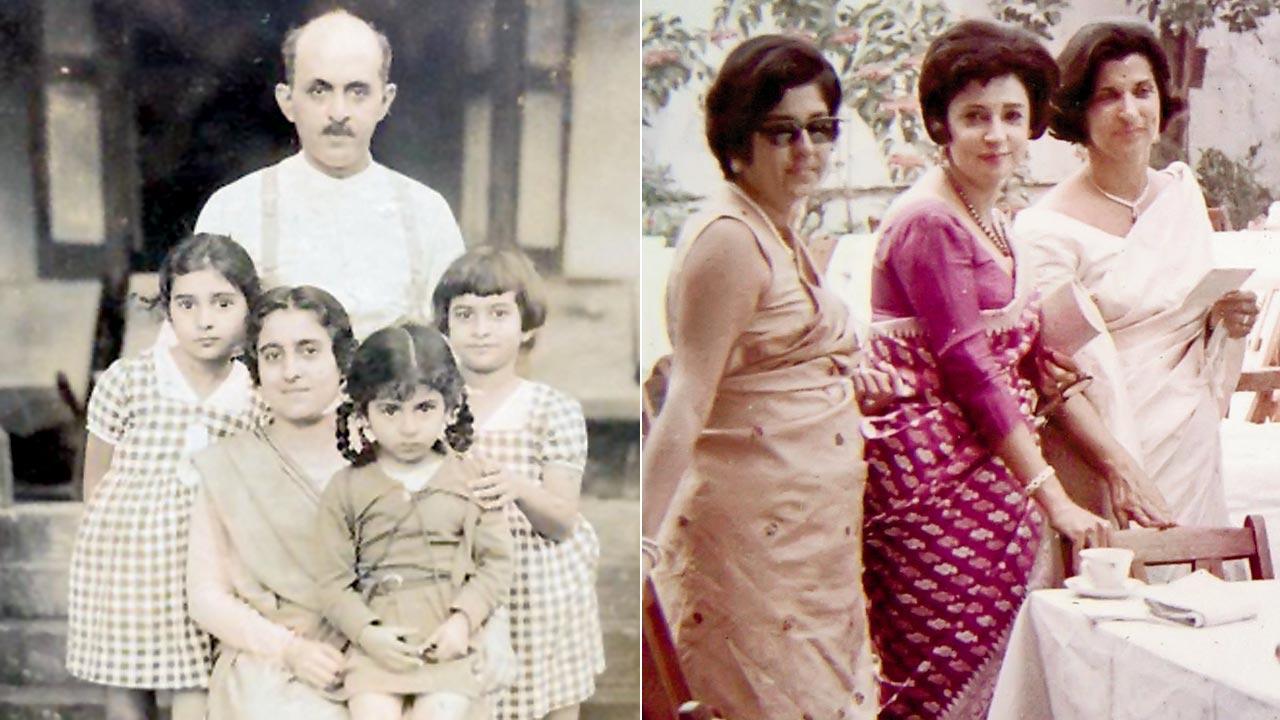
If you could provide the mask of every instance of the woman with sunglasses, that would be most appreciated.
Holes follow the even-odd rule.
[[[1255,295],[1235,290],[1199,306],[1186,307],[1185,300],[1212,263],[1212,226],[1193,170],[1180,161],[1159,172],[1150,168],[1151,149],[1168,122],[1182,110],[1183,101],[1172,93],[1168,59],[1150,27],[1132,22],[1100,22],[1086,25],[1071,38],[1059,59],[1065,80],[1055,94],[1049,133],[1083,148],[1086,163],[1018,217],[1019,236],[1041,288],[1074,281],[1092,298],[1106,323],[1106,332],[1077,353],[1075,360],[1097,378],[1086,392],[1117,436],[1138,455],[1180,525],[1224,525],[1228,522],[1222,475],[1219,424],[1241,369],[1245,339],[1259,314]],[[1082,502],[1097,501],[1081,491]]]
[[[865,474],[851,371],[856,344],[842,300],[822,286],[819,271],[796,228],[805,200],[823,178],[837,133],[841,90],[834,70],[814,47],[797,38],[771,35],[749,39],[731,52],[706,96],[706,137],[727,181],[685,225],[667,287],[667,310],[673,348],[666,397],[644,447],[644,530],[655,567],[652,573],[693,695],[733,718],[871,718],[877,712],[861,585],[859,518]]]
[[[1041,455],[1036,438],[1037,389],[1056,391],[1054,362],[1070,363],[1039,349],[1040,312],[1030,293],[1030,275],[1016,266],[1004,215],[995,208],[999,192],[1048,122],[1048,96],[1058,80],[1056,64],[1040,43],[1026,32],[984,21],[965,21],[935,38],[924,56],[918,91],[927,133],[942,148],[943,162],[922,176],[889,208],[872,269],[873,322],[868,352],[874,362],[896,367],[902,391],[864,421],[869,472],[865,504],[865,584],[873,645],[882,663],[881,717],[984,718],[1008,632],[1029,586],[1040,540],[1041,512],[1060,533],[1074,541],[1095,542],[1107,531],[1107,522],[1073,503]],[[1100,465],[1115,466],[1123,477],[1142,480],[1134,462],[1104,431],[1082,395],[1052,401],[1054,419]]]

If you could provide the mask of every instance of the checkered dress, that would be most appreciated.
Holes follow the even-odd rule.
[[[185,450],[191,451],[193,433],[207,442],[249,428],[258,409],[247,399],[252,389],[242,368],[202,403],[184,387],[176,393],[156,366],[166,361],[149,351],[135,358],[116,360],[101,377],[92,394],[88,410],[88,431],[115,446],[110,467],[88,505],[79,527],[71,563],[67,668],[76,677],[103,685],[155,689],[206,688],[211,667],[210,638],[188,617],[185,580],[189,513],[195,490],[178,482],[176,467]]]
[[[587,520],[581,517],[572,535],[559,543],[536,534],[525,515],[513,505],[508,515],[516,547],[517,564],[509,599],[512,643],[519,668],[518,677],[499,700],[495,717],[499,720],[529,720],[543,717],[552,710],[584,701],[595,692],[595,676],[604,670],[604,651],[595,586],[599,552],[599,540]],[[477,434],[474,452],[503,463],[508,469],[540,483],[543,467],[551,463],[584,468],[588,449],[585,423],[579,402],[548,386],[529,382],[516,392],[529,392],[527,421],[520,426],[480,427]]]

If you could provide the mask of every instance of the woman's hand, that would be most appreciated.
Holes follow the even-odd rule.
[[[1247,336],[1255,323],[1260,310],[1255,292],[1235,290],[1226,293],[1212,305],[1209,315],[1209,325],[1211,329],[1219,323],[1223,324],[1229,337],[1237,339]]]
[[[425,655],[428,660],[435,662],[443,662],[456,659],[465,656],[469,650],[470,632],[470,625],[468,619],[463,613],[456,611],[427,638]]]
[[[1052,527],[1075,544],[1086,547],[1103,546],[1107,544],[1111,527],[1108,521],[1092,513],[1073,502],[1063,493],[1059,500],[1046,504],[1045,509]]]
[[[875,415],[897,394],[897,387],[901,384],[892,366],[884,366],[885,369],[879,369],[863,363],[853,368],[852,379],[859,407],[863,415]]]
[[[483,459],[475,460],[478,472],[472,473],[468,483],[478,502],[486,509],[500,508],[523,497],[529,482],[507,471],[499,464]]]
[[[1122,529],[1132,521],[1146,527],[1168,528],[1175,524],[1172,512],[1169,508],[1162,494],[1154,485],[1146,473],[1131,463],[1106,475],[1106,481],[1113,511]]]
[[[423,665],[421,649],[409,644],[405,638],[416,631],[412,628],[371,624],[362,630],[357,641],[364,652],[385,668],[398,672],[410,671]]]
[[[300,637],[294,637],[286,646],[284,652],[284,662],[290,673],[317,689],[325,689],[338,683],[343,669],[343,655],[336,649],[326,644],[313,641]]]

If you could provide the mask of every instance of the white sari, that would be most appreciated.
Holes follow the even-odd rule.
[[[1229,339],[1220,325],[1206,338],[1206,306],[1184,307],[1188,293],[1213,265],[1210,243],[1212,230],[1200,188],[1189,166],[1176,162],[1164,171],[1175,178],[1139,217],[1127,236],[1119,237],[1061,213],[1033,205],[1019,214],[1015,227],[1017,241],[1036,273],[1038,287],[1043,291],[1073,279],[1094,302],[1106,323],[1107,331],[1084,347],[1074,358],[1095,380],[1085,392],[1117,440],[1140,462],[1164,496],[1180,525],[1227,525],[1218,427],[1240,374],[1245,341]]]

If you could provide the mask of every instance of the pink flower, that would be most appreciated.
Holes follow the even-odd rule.
[[[919,108],[917,99],[909,95],[901,95],[882,101],[879,105],[879,110],[884,113],[915,112]]]
[[[885,62],[864,65],[857,70],[854,74],[856,78],[874,81],[882,80],[890,76],[892,72],[892,68],[890,64]]]
[[[731,29],[723,27],[715,28],[710,34],[709,37],[713,44],[720,48],[725,41],[732,41],[736,40],[740,37],[739,33]]]
[[[887,159],[887,163],[891,166],[906,169],[910,169],[924,167],[927,163],[926,158],[914,153],[891,153]]]
[[[833,43],[851,45],[857,43],[862,37],[860,31],[855,27],[850,26],[841,28],[833,33],[830,38]]]
[[[643,56],[643,65],[646,67],[656,67],[673,63],[679,60],[680,56],[679,52],[674,49],[653,49],[645,52]]]

